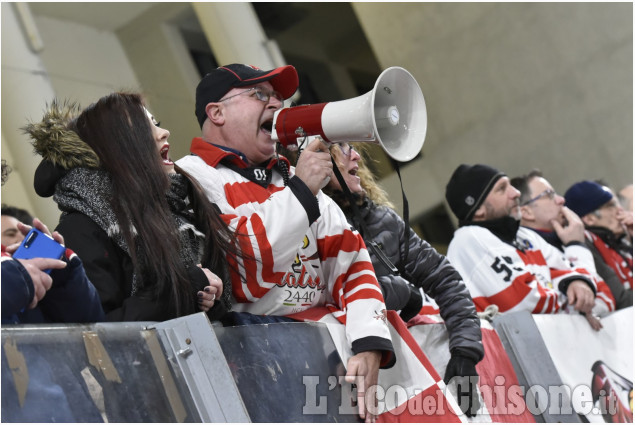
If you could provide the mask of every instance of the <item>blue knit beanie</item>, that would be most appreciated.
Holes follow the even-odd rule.
[[[591,212],[596,210],[611,200],[614,197],[608,189],[597,183],[590,181],[581,181],[571,186],[565,193],[565,205],[579,216],[582,217]]]

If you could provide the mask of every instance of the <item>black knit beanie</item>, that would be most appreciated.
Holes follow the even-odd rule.
[[[462,163],[453,173],[446,187],[446,199],[453,212],[460,221],[471,221],[475,213],[487,196],[496,182],[506,174],[486,165],[478,164],[471,166]]]

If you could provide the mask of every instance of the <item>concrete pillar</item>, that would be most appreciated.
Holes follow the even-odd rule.
[[[30,120],[36,121],[41,119],[48,99],[52,99],[55,95],[47,73],[38,55],[32,51],[15,9],[15,5],[11,3],[1,3],[2,65],[1,81],[2,95],[2,107],[1,111],[2,129],[2,145],[9,148],[14,163],[10,164],[14,170],[6,184],[8,189],[12,181],[19,179],[25,195],[29,202],[3,198],[3,202],[26,208],[51,228],[57,225],[60,212],[51,198],[42,198],[35,194],[33,187],[33,175],[41,158],[34,154],[29,138],[19,129]],[[21,5],[28,9],[28,4]]]
[[[258,17],[250,3],[228,2],[193,2],[192,6],[198,17],[200,23],[219,65],[234,63],[242,63],[256,66],[263,69],[271,69],[286,64],[275,42],[267,39]]]
[[[11,169],[8,180],[5,185],[2,186],[2,202],[11,206],[15,206],[26,210],[33,214],[35,209],[31,200],[31,196],[26,196],[34,191],[31,187],[24,187],[23,180],[30,180],[22,178],[20,170],[21,168],[16,162],[12,154],[11,149],[3,134],[2,137],[1,150],[2,154],[2,160],[5,160]]]

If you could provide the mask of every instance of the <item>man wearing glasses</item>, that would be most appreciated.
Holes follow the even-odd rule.
[[[585,242],[584,225],[576,213],[565,206],[565,198],[557,194],[549,182],[544,178],[539,170],[533,170],[527,175],[516,177],[511,180],[512,185],[520,191],[521,226],[531,229],[553,246],[566,254],[565,248],[570,245],[583,245]],[[595,252],[591,249],[594,259],[594,264],[586,265],[586,269],[592,272],[596,271],[597,297],[593,313],[598,316],[602,316],[611,311],[632,305],[632,291],[626,293],[621,283],[615,274]]]
[[[632,245],[631,241],[633,229],[632,215],[626,213],[610,189],[592,181],[581,181],[571,186],[565,194],[565,204],[580,216],[586,227],[586,241],[598,261],[604,261],[619,279],[623,287],[628,292],[632,306],[633,270]]]
[[[511,185],[508,177],[498,170],[483,164],[470,165],[462,164],[454,172],[446,188],[446,200],[459,221],[459,225],[449,246],[447,257],[462,276],[471,294],[478,311],[484,311],[489,305],[496,305],[501,313],[527,310],[535,314],[579,311],[590,317],[595,301],[596,286],[592,276],[574,266],[556,249],[530,230],[519,227],[521,215],[519,203],[520,192]],[[579,245],[569,245],[566,250],[576,250],[575,254],[566,257],[584,258],[581,264],[593,263],[591,254],[586,247]],[[591,325],[597,329],[601,324],[590,321]],[[574,229],[566,229],[562,229],[575,234]]]
[[[283,100],[292,96],[298,87],[298,77],[294,66],[284,66],[267,72],[241,63],[218,68],[205,76],[197,86],[195,111],[203,135],[191,143],[192,154],[177,161],[178,165],[198,180],[212,202],[218,206],[225,220],[235,230],[244,257],[230,264],[236,323],[273,320],[317,318],[319,312],[331,313],[334,320],[346,324],[346,333],[354,355],[347,363],[347,383],[356,376],[364,377],[358,384],[358,400],[364,400],[364,389],[376,384],[379,368],[392,366],[395,358],[385,314],[385,303],[363,240],[357,231],[351,231],[344,215],[337,205],[320,190],[333,171],[328,147],[319,139],[312,141],[302,153],[294,169],[285,158],[277,156],[275,143],[271,137],[274,113],[283,106]],[[374,416],[366,412],[364,403],[358,403],[359,415],[368,422],[374,420]]]

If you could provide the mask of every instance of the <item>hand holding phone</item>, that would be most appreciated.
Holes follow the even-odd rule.
[[[49,258],[61,260],[63,258],[65,251],[65,247],[57,242],[50,236],[43,232],[33,227],[26,236],[21,244],[13,254],[13,258],[18,259]],[[50,273],[51,269],[48,269],[44,272]]]

